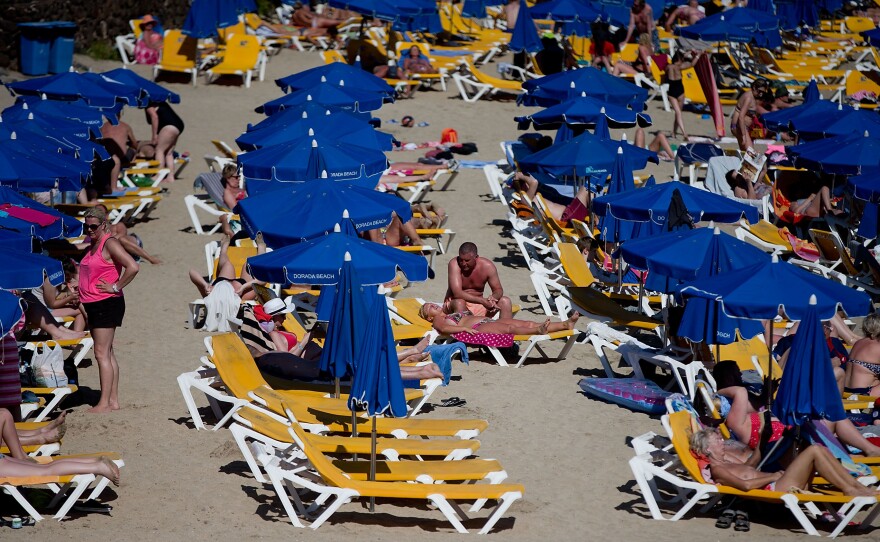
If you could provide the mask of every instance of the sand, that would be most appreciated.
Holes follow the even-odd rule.
[[[253,481],[228,431],[195,431],[174,379],[198,366],[205,334],[185,327],[187,304],[198,295],[186,277],[188,268],[204,270],[203,244],[220,237],[195,235],[182,202],[197,174],[207,170],[202,155],[216,154],[210,140],[221,139],[232,144],[248,123],[261,120],[252,108],[282,94],[272,80],[321,63],[318,54],[284,51],[269,62],[265,82],[255,81],[250,89],[237,86],[172,83],[165,84],[183,97],[176,109],[187,123],[177,150],[190,152],[191,162],[149,221],[133,227],[148,249],[165,260],[159,267],[146,264],[126,291],[128,312],[115,344],[121,369],[120,394],[123,409],[110,415],[88,415],[84,406],[73,407],[63,450],[70,453],[110,450],[123,453],[122,487],[104,493],[114,508],[112,515],[74,514],[62,524],[50,520],[18,532],[3,530],[3,539],[56,540],[189,540],[294,539],[335,540],[356,535],[358,540],[460,540],[438,511],[380,502],[374,515],[357,503],[348,504],[317,532],[291,527],[272,489]],[[433,405],[452,395],[467,399],[466,407],[436,408],[425,417],[486,418],[491,426],[481,437],[480,456],[501,460],[511,481],[525,485],[525,498],[513,505],[492,536],[513,540],[579,540],[587,538],[623,540],[743,540],[747,535],[714,529],[714,517],[700,516],[675,523],[652,521],[626,462],[633,455],[627,437],[662,430],[659,420],[585,397],[576,385],[583,376],[604,376],[590,345],[576,346],[563,362],[532,359],[521,369],[502,368],[475,351],[470,366],[455,364],[455,380],[431,399]],[[461,141],[477,142],[480,152],[467,158],[493,161],[501,158],[498,142],[519,136],[512,117],[527,110],[510,101],[463,104],[450,80],[449,92],[419,92],[415,98],[384,107],[378,114],[385,129],[404,141],[439,140],[442,128],[455,127]],[[482,170],[464,168],[447,191],[430,193],[427,199],[450,210],[448,226],[457,232],[453,250],[463,241],[476,241],[482,254],[496,262],[506,294],[523,307],[522,317],[539,320],[542,316],[525,264],[506,230],[503,207],[490,199]],[[768,514],[775,523],[752,522],[752,539],[802,537],[789,513],[776,507]],[[446,257],[440,255],[435,264],[437,279],[409,288],[404,294],[439,301],[446,287]],[[150,137],[141,111],[128,110],[125,117],[139,137]],[[695,114],[685,115],[691,134],[710,135],[712,125]],[[80,368],[81,386],[98,390],[98,372],[95,365]],[[650,110],[658,126],[668,131],[673,119],[653,101]],[[410,114],[429,127],[406,129],[386,121]],[[119,66],[77,56],[77,61],[97,72]],[[649,168],[661,181],[671,177],[671,163]],[[392,160],[416,159],[421,152],[394,152]],[[0,108],[13,102],[3,94]],[[146,67],[135,67],[139,74],[148,75]],[[554,355],[561,345],[547,348]],[[493,73],[494,63],[483,69]]]

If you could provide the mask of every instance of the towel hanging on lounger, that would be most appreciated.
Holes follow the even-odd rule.
[[[215,285],[209,295],[204,298],[207,313],[205,324],[203,330],[207,332],[227,332],[232,331],[228,319],[236,317],[241,303],[240,297],[236,294],[232,285],[229,281],[221,281]]]

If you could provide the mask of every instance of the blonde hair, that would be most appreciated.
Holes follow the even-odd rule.
[[[689,437],[689,445],[691,449],[698,454],[708,456],[709,438],[717,431],[714,429],[708,428],[692,433]]]
[[[638,40],[639,45],[644,46],[648,46],[652,45],[652,40],[651,36],[647,33],[642,33],[639,37],[639,42]]]
[[[873,339],[880,338],[880,314],[875,314],[867,315],[862,324],[862,328],[866,337]]]
[[[86,210],[84,214],[84,218],[95,218],[102,222],[106,221],[107,215],[105,210],[98,206],[94,206]]]
[[[430,303],[426,303],[422,305],[421,305],[418,313],[421,318],[427,321],[428,321],[428,317],[427,313]]]
[[[221,176],[225,179],[235,175],[238,170],[238,165],[233,163],[228,163],[224,165]]]

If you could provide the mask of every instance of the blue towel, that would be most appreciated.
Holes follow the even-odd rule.
[[[461,361],[466,364],[470,364],[466,345],[460,342],[437,345],[429,345],[424,351],[429,353],[433,362],[437,364],[444,376],[443,381],[443,386],[447,386],[451,377],[452,363],[452,356],[457,352],[461,352]]]
[[[459,160],[459,167],[465,169],[481,169],[487,165],[491,165],[496,163],[496,161],[474,160]]]

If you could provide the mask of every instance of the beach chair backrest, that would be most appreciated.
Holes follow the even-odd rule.
[[[841,253],[835,245],[833,237],[831,233],[827,231],[811,228],[809,233],[822,259],[831,262],[837,262],[841,260]]]
[[[189,37],[182,34],[180,30],[166,30],[164,39],[160,62],[161,66],[182,67],[191,68],[195,67],[197,48],[197,40]]]
[[[218,28],[217,31],[218,35],[222,43],[228,43],[232,36],[234,35],[238,37],[245,34],[246,28],[244,21],[240,19],[236,24],[223,28]]]
[[[876,26],[873,20],[868,17],[861,17],[849,16],[844,19],[845,26],[851,33],[858,33],[869,30],[873,30]]]
[[[250,392],[266,384],[245,344],[239,336],[234,333],[227,333],[214,336],[212,340],[214,353],[211,359],[215,365],[222,381],[233,396],[240,398],[246,398]]]
[[[215,205],[216,205],[221,209],[227,210],[225,204],[223,197],[224,193],[224,188],[221,181],[222,177],[221,173],[213,172],[199,174],[193,184],[200,184],[209,196]]]
[[[320,53],[326,65],[327,64],[331,64],[335,62],[348,63],[340,51],[336,50],[329,50],[327,51],[323,51]]]
[[[870,72],[862,72],[857,70],[853,70],[845,77],[845,92],[848,97],[859,92],[872,92],[876,95],[880,95],[880,85],[876,76]]]
[[[304,453],[314,469],[328,485],[339,487],[357,487],[358,483],[344,475],[341,470],[332,463],[320,450],[316,450],[310,442],[306,433],[297,421],[293,419],[289,431],[291,436]],[[286,412],[290,410],[293,414],[293,410],[288,403],[283,403]]]
[[[129,24],[132,30],[135,40],[140,40],[142,33],[140,26],[143,20],[142,18],[133,19],[129,20]]]
[[[595,278],[592,274],[580,250],[575,243],[559,243],[560,262],[566,274],[575,286],[582,287],[586,287],[591,285],[595,282]]]
[[[737,331],[737,340],[732,343],[725,345],[718,345],[719,357],[719,361],[732,360],[736,362],[741,371],[752,370],[761,372],[762,376],[767,374],[766,360],[768,355],[768,351],[767,346],[761,335],[748,340],[743,340]],[[774,373],[777,376],[781,375],[781,370],[776,366]],[[760,363],[757,367],[752,359],[755,355]]]
[[[243,269],[247,262],[247,258],[258,255],[256,247],[238,247],[230,246],[227,250],[227,256],[235,271],[236,278],[240,278]],[[216,278],[218,261],[215,259],[212,280]]]
[[[699,81],[698,77],[694,68],[689,68],[681,71],[683,86],[685,90],[685,97],[692,102],[697,103],[704,104],[708,103]]]
[[[682,465],[693,479],[700,483],[706,483],[703,477],[696,458],[690,452],[689,438],[694,430],[692,426],[693,417],[688,411],[680,411],[667,415],[668,425],[671,431],[670,437],[674,448]]]
[[[260,50],[259,37],[252,35],[246,35],[243,31],[233,35],[230,33],[227,42],[227,47],[223,59],[222,64],[231,69],[239,69],[246,70],[255,68],[259,60]]]

